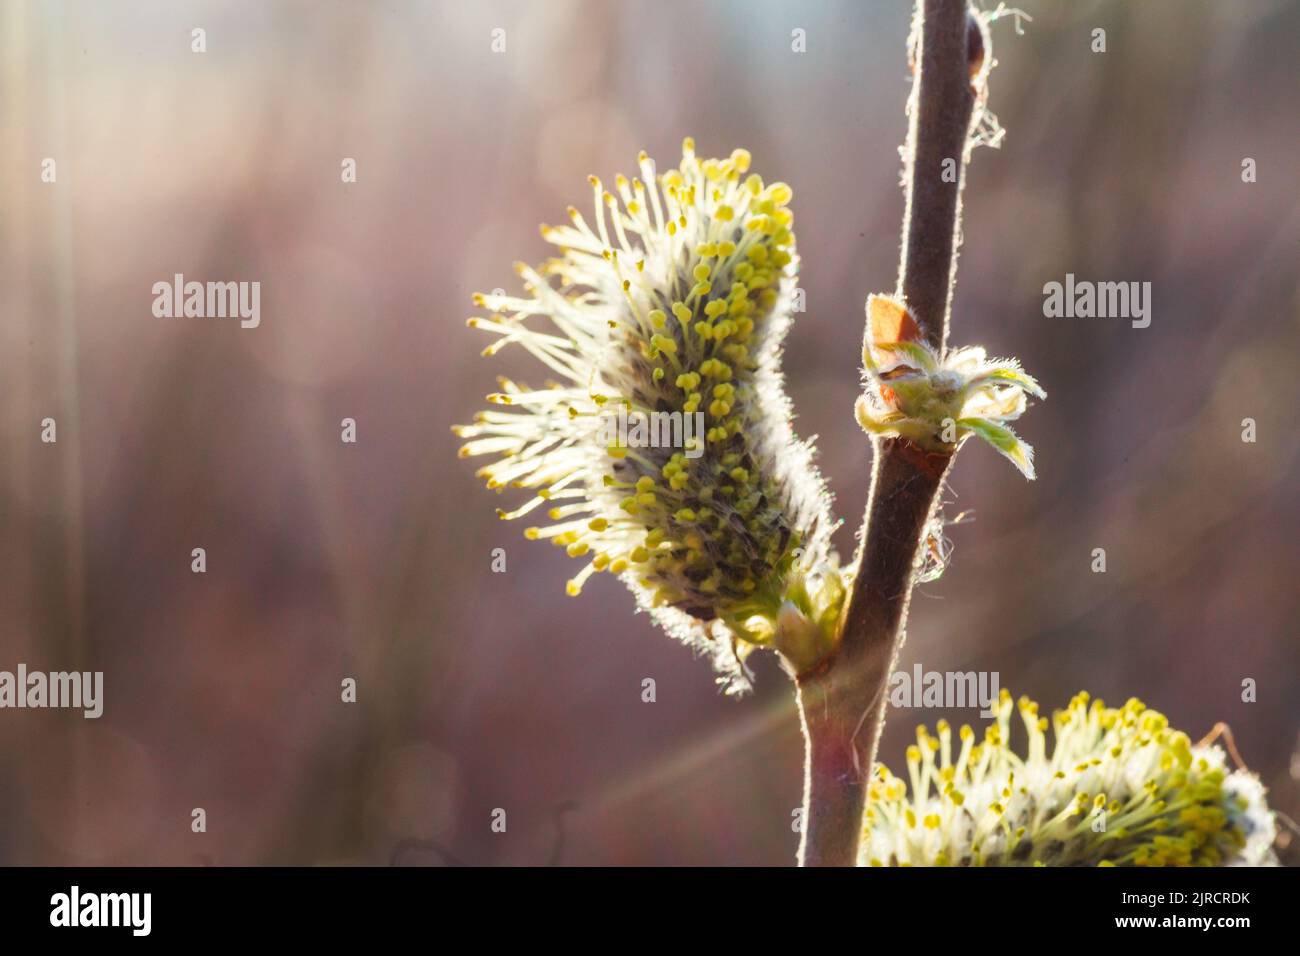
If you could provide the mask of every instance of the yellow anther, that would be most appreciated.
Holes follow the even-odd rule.
[[[661,351],[671,355],[676,353],[678,349],[676,341],[668,337],[661,334],[654,334],[651,339],[652,346]]]

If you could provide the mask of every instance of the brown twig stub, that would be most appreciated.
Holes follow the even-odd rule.
[[[901,645],[920,549],[952,456],[927,452],[903,438],[886,438],[876,443],[871,489],[864,520],[856,574],[845,611],[837,652],[830,667],[799,682],[799,698],[807,744],[804,826],[799,858],[802,865],[855,865],[868,780],[883,719],[887,682]],[[909,129],[905,152],[907,195],[898,288],[927,342],[939,352],[944,347],[960,231],[960,197],[976,95],[971,82],[988,55],[983,31],[977,27],[978,49],[971,37],[967,0],[919,0],[912,43],[915,77],[909,108]]]

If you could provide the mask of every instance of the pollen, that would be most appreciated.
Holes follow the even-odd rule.
[[[1053,714],[1054,745],[1049,747],[1036,703],[1023,698],[1015,708],[1005,693],[994,707],[995,723],[987,745],[974,745],[971,727],[960,728],[960,746],[954,754],[950,725],[940,721],[937,738],[918,727],[918,744],[907,747],[906,760],[911,790],[882,766],[870,784],[859,860],[864,866],[876,860],[883,865],[1064,866],[1272,865],[1276,824],[1258,778],[1244,770],[1227,771],[1224,749],[1211,743],[1192,746],[1186,734],[1170,734],[1158,744],[1143,735],[1142,726],[1168,726],[1165,717],[1133,699],[1117,709],[1089,704],[1087,695],[1078,695],[1065,710]],[[1009,748],[1013,710],[1018,711],[1028,738],[1025,754]],[[1187,753],[1191,769],[1184,770],[1178,756]]]
[[[619,174],[608,191],[594,175],[590,218],[569,206],[567,225],[543,227],[542,237],[558,251],[544,267],[517,266],[526,296],[476,295],[475,304],[492,315],[471,320],[471,328],[496,336],[486,355],[511,346],[524,349],[544,367],[544,388],[504,382],[472,425],[458,426],[463,455],[495,455],[480,473],[493,489],[518,488],[532,492],[531,502],[500,514],[508,520],[549,501],[551,526],[527,529],[526,537],[548,539],[586,564],[565,586],[576,595],[593,573],[618,575],[661,626],[676,638],[708,654],[729,692],[748,687],[747,655],[757,647],[778,646],[782,627],[826,635],[834,631],[845,592],[844,575],[828,539],[834,523],[811,445],[795,438],[779,365],[782,341],[791,323],[798,265],[788,185],[764,185],[743,148],[717,159],[697,158],[693,139],[684,140],[681,163],[657,176],[649,155],[638,155],[639,180]]]

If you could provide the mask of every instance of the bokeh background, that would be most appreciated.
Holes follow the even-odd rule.
[[[536,226],[589,199],[585,175],[631,171],[643,146],[667,169],[688,133],[707,156],[747,146],[760,174],[792,183],[807,308],[791,332],[785,365],[802,435],[816,434],[850,554],[865,501],[870,449],[852,418],[864,298],[895,284],[908,2],[548,2],[2,3],[0,21],[0,668],[104,670],[106,714],[0,711],[0,863],[791,864],[803,756],[788,683],[771,660],[759,660],[756,694],[740,702],[720,697],[707,666],[654,629],[614,579],[595,579],[577,601],[563,594],[574,563],[501,521],[448,428],[479,408],[497,373],[543,378],[521,354],[479,359],[485,338],[464,326],[473,290],[517,289],[511,263],[547,255]],[[1003,686],[1058,707],[1081,687],[1114,702],[1139,695],[1196,737],[1224,720],[1278,808],[1296,815],[1300,705],[1297,578],[1297,290],[1300,4],[1276,1],[1021,2],[1033,23],[995,25],[991,106],[1008,132],[1003,147],[974,154],[952,337],[1020,357],[1051,393],[1021,424],[1040,461],[1032,485],[983,446],[964,450],[952,479],[953,563],[915,598],[902,667],[997,671]],[[262,327],[244,331],[232,320],[153,318],[151,285],[180,271],[189,279],[261,281]],[[1043,317],[1041,287],[1065,276],[1153,283],[1153,323]],[[977,713],[892,712],[880,754],[897,768],[915,724]],[[207,574],[190,573],[191,548],[207,549]],[[39,441],[44,417],[57,419],[58,444]],[[42,158],[57,159],[57,184],[40,182]],[[340,442],[342,418],[358,421],[357,444]],[[358,703],[340,702],[343,678],[358,680]],[[340,182],[342,158],[357,159],[358,182]],[[190,52],[192,28],[207,30],[207,53]],[[194,807],[207,810],[207,834],[190,832]],[[1089,571],[1095,547],[1107,549],[1107,573]],[[1242,183],[1242,158],[1257,160],[1258,182]],[[1090,51],[1093,28],[1107,30],[1107,53]],[[641,702],[642,678],[656,679],[657,702]],[[490,831],[493,809],[507,810],[507,833]],[[507,573],[489,569],[496,547],[507,549]],[[1257,421],[1257,443],[1240,440],[1245,417]],[[794,28],[806,30],[807,53],[791,52]]]

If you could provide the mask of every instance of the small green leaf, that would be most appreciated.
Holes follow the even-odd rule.
[[[1018,363],[1010,362],[1003,362],[989,365],[967,383],[966,390],[972,390],[990,383],[997,383],[1017,386],[1038,398],[1045,399],[1046,393],[1032,376],[1020,369]]]
[[[1011,430],[995,424],[985,419],[973,418],[964,418],[957,421],[957,426],[968,430],[991,445],[1000,453],[1006,457],[1030,480],[1035,479],[1032,448],[1024,442]]]
[[[900,342],[875,343],[874,348],[878,351],[892,352],[903,356],[910,365],[930,373],[936,372],[938,368],[938,361],[932,350],[924,344],[915,342],[899,341]]]

